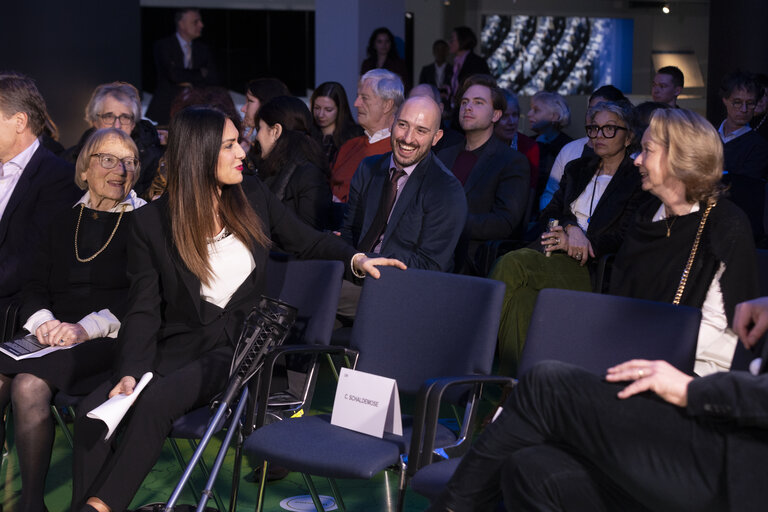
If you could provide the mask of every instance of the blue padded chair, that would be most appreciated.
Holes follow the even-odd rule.
[[[608,367],[635,358],[664,359],[682,371],[691,374],[693,370],[701,313],[697,308],[624,297],[557,289],[544,289],[538,296],[518,370],[518,376],[525,374],[534,364],[547,359],[567,362],[581,367],[598,375],[604,375]]]
[[[689,375],[693,370],[701,314],[700,309],[630,298],[558,289],[545,289],[539,293],[518,370],[519,377],[537,363],[544,360],[558,360],[577,365],[597,375],[604,375],[608,367],[635,358],[666,360]],[[460,457],[424,466],[414,474],[410,482],[413,489],[432,500],[439,495],[458,465]]]
[[[358,354],[356,369],[396,380],[400,394],[416,394],[427,379],[463,375],[488,375],[491,370],[504,291],[503,283],[487,279],[414,269],[404,271],[382,267],[380,280],[366,278],[351,336],[351,346]],[[382,470],[394,465],[404,468],[404,460],[411,444],[412,418],[403,417],[403,436],[387,434],[381,439],[331,425],[329,414],[291,419],[256,429],[245,441],[244,450],[251,455],[302,473],[318,511],[323,509],[310,475],[328,477],[339,508],[344,508],[333,478],[369,479]],[[438,427],[435,435],[437,447],[456,443],[456,436],[445,427]],[[263,476],[258,506],[263,506]],[[404,486],[405,473],[401,471],[401,490]]]
[[[338,261],[302,260],[283,259],[279,255],[269,258],[266,270],[266,288],[265,295],[276,298],[297,308],[298,316],[286,343],[291,344],[303,343],[315,345],[328,345],[332,333],[344,269],[343,263]],[[177,419],[169,436],[169,440],[178,462],[184,469],[187,464],[173,439],[188,439],[194,451],[195,441],[202,438],[211,417],[211,408],[201,407]],[[305,377],[303,387],[296,396],[286,392],[276,399],[270,399],[270,414],[278,418],[280,414],[289,415],[293,411],[306,407],[305,403],[313,388],[316,377],[317,365],[311,364]],[[238,442],[236,454],[231,507],[235,501],[240,467],[240,447]],[[219,510],[224,510],[220,500],[214,497]],[[245,417],[252,417],[253,411],[250,405]],[[209,472],[202,463],[203,473]],[[219,424],[218,429],[224,428]]]

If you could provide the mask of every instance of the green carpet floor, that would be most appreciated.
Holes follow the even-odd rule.
[[[347,511],[393,512],[396,508],[399,473],[390,470],[381,473],[370,481],[352,480],[338,480]],[[53,456],[46,484],[45,501],[49,512],[63,512],[68,510],[71,497],[71,449],[61,431],[57,426]],[[167,443],[160,459],[146,479],[131,505],[131,509],[153,502],[163,502],[167,500],[181,475],[181,471]],[[310,501],[308,506],[300,504],[305,500],[292,500],[292,507],[282,507],[280,502],[290,498],[308,494],[300,474],[291,473],[285,479],[267,484],[265,511],[300,510],[315,510]],[[13,512],[21,487],[16,454],[12,442],[12,426],[9,426],[10,451],[3,458],[0,470],[0,512]],[[257,484],[249,481],[250,467],[246,460],[243,465],[237,511],[254,510],[257,497]],[[225,507],[229,507],[234,451],[230,450],[222,471],[217,480],[215,488],[223,500]],[[406,497],[405,510],[409,512],[422,511],[429,505],[427,499],[409,490]],[[332,380],[322,374],[317,388],[325,398],[318,401],[324,404],[335,388]],[[206,459],[211,465],[220,446],[220,438],[215,438],[206,451]],[[319,494],[331,496],[330,487],[325,479],[314,478]],[[185,489],[180,503],[191,504],[195,501],[189,489]],[[197,470],[193,476],[198,489],[204,487],[204,479]],[[192,450],[183,440],[179,445],[185,457],[191,456]],[[328,412],[329,408],[324,406],[312,412]],[[211,500],[208,505],[216,507]]]

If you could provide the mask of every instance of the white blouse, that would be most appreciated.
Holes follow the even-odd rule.
[[[602,175],[598,176],[593,176],[583,192],[572,202],[570,206],[571,210],[576,217],[579,227],[586,233],[591,217],[601,198],[608,186],[613,176],[614,175]]]
[[[213,239],[209,240],[208,247],[209,260],[212,270],[212,278],[208,286],[201,283],[200,295],[202,299],[223,308],[225,307],[235,292],[256,266],[250,249],[236,237],[223,231]]]

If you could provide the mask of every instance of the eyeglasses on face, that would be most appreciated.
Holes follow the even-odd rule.
[[[736,109],[741,111],[745,105],[747,110],[754,110],[756,106],[757,102],[752,100],[744,101],[738,99],[736,100],[730,101],[731,105]]]
[[[105,169],[110,170],[115,168],[121,163],[126,172],[134,172],[138,164],[138,160],[133,157],[128,157],[121,159],[114,155],[106,153],[96,153],[91,155],[91,157],[98,157],[100,165]]]
[[[600,132],[606,139],[614,138],[618,130],[629,130],[625,127],[616,125],[605,125],[601,126],[597,125],[586,125],[585,128],[588,137],[592,139],[596,138]]]
[[[114,125],[116,120],[119,120],[121,125],[125,125],[130,124],[134,122],[134,116],[131,114],[121,114],[118,116],[111,112],[103,114],[96,114],[105,124],[110,125]]]

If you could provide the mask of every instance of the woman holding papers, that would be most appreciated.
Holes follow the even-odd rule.
[[[139,175],[139,151],[130,136],[114,128],[97,130],[86,142],[77,160],[75,181],[86,193],[72,210],[54,222],[37,256],[35,277],[24,287],[20,312],[25,329],[36,336],[40,344],[69,350],[57,350],[44,356],[17,360],[0,353],[0,414],[12,400],[16,443],[23,489],[16,511],[44,511],[44,488],[54,435],[54,427],[50,412],[51,397],[59,389],[72,394],[87,394],[108,375],[116,343],[109,338],[116,338],[127,303],[126,299],[129,283],[125,275],[128,235],[133,210],[145,203],[131,190]],[[4,423],[0,421],[0,433],[4,438]]]
[[[139,486],[155,462],[174,420],[187,412],[206,403],[225,386],[233,352],[244,318],[259,298],[265,286],[265,270],[272,235],[280,238],[283,248],[303,258],[339,259],[347,262],[348,274],[379,276],[375,265],[394,265],[404,268],[400,261],[365,257],[333,235],[319,233],[304,224],[256,178],[242,176],[244,152],[237,141],[239,135],[232,121],[219,111],[201,107],[190,107],[176,114],[171,123],[167,151],[168,193],[139,212],[132,227],[127,270],[131,282],[128,311],[120,333],[117,365],[113,378],[101,385],[80,405],[76,421],[73,478],[73,510],[125,511]],[[132,394],[140,377],[148,371],[154,375],[123,420],[120,433],[105,441],[106,424],[87,417],[86,413],[116,394]]]

